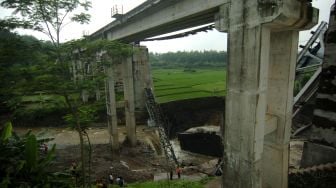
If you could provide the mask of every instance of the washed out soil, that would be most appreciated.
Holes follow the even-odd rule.
[[[162,172],[162,169],[164,169],[165,159],[161,157],[153,155],[155,154],[144,144],[139,142],[136,147],[130,147],[125,144],[122,146],[119,152],[112,152],[109,144],[96,144],[92,145],[92,161],[91,163],[92,167],[91,172],[92,170],[91,180],[96,181],[94,180],[101,179],[104,181],[108,181],[108,176],[111,172],[115,178],[116,177],[120,176],[124,178],[127,183],[133,182],[149,180],[153,180],[154,173]],[[57,158],[56,161],[56,169],[61,171],[62,170],[68,170],[71,166],[72,162],[76,162],[79,163],[80,159],[80,155],[79,146],[69,146],[63,149],[58,149],[56,153]]]

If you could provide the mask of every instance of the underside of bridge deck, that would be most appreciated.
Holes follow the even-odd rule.
[[[168,0],[148,0],[143,4],[97,31],[90,36],[91,39],[106,38],[110,40],[120,40],[126,42],[133,42],[140,41],[146,38],[160,35],[205,24],[212,23],[215,21],[215,14],[217,14],[219,10],[219,6],[228,2],[228,0],[207,0],[205,3],[204,0],[193,0],[192,2],[188,0]]]

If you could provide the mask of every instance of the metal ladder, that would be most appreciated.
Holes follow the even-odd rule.
[[[179,163],[176,156],[172,146],[167,135],[167,131],[166,130],[169,126],[169,124],[167,120],[164,116],[160,107],[155,101],[155,99],[151,88],[145,88],[146,102],[146,107],[150,117],[150,119],[154,121],[155,125],[158,129],[159,132],[160,142],[165,154],[166,158],[168,162],[173,162],[177,165],[179,165]]]
[[[296,70],[296,78],[308,71],[314,72],[310,78],[301,89],[294,97],[293,108],[293,117],[295,117],[297,113],[301,110],[302,106],[314,95],[318,88],[318,79],[322,70],[323,58],[323,54],[318,54],[319,51],[323,51],[321,52],[324,53],[324,35],[327,30],[328,24],[322,21],[318,28],[313,32],[311,37],[308,41],[304,46],[299,45],[302,49],[298,54]],[[312,62],[316,62],[313,65]]]

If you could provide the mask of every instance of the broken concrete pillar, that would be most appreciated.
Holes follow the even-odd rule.
[[[125,110],[126,130],[127,134],[127,138],[131,145],[134,146],[136,145],[136,133],[135,112],[135,107],[134,90],[133,69],[133,65],[132,67],[133,62],[131,57],[127,57],[129,58],[125,58],[122,62],[123,68],[123,76],[124,90]]]
[[[118,150],[119,148],[119,141],[118,130],[117,119],[116,106],[115,87],[115,83],[113,67],[108,67],[107,70],[107,103],[108,123],[108,130],[109,132],[111,145],[113,150]]]
[[[296,59],[298,40],[297,36],[298,30],[311,27],[317,22],[318,15],[317,10],[313,9],[307,1],[279,0],[266,1],[244,0],[236,0],[222,6],[216,18],[216,28],[220,31],[228,32],[228,50],[229,58],[227,78],[227,88],[225,118],[224,151],[223,187],[277,187],[281,188],[287,187],[288,155],[288,144],[290,129],[292,102],[293,98],[294,70]]]

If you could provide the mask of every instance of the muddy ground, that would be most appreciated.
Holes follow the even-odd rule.
[[[161,150],[160,142],[156,128],[149,128],[146,126],[137,126],[137,134],[138,142],[136,147],[131,147],[125,143],[126,131],[124,125],[119,125],[118,129],[119,135],[119,142],[122,143],[120,151],[112,153],[109,143],[109,137],[106,123],[94,124],[88,131],[89,136],[92,144],[92,180],[100,178],[106,179],[109,173],[113,173],[116,176],[122,176],[128,182],[148,180],[154,180],[154,175],[167,172],[167,162]],[[172,124],[172,138],[177,133],[195,126],[201,126],[205,124],[219,125],[219,118],[220,112],[224,107],[224,102],[223,98],[204,98],[202,99],[193,99],[163,104],[162,106],[163,110]],[[43,136],[55,138],[49,144],[49,148],[55,143],[57,147],[56,154],[55,170],[68,170],[73,162],[79,163],[80,154],[79,143],[79,138],[76,132],[65,127],[60,128],[39,126],[34,128],[24,127],[16,127],[15,130],[19,133],[23,133],[30,129],[35,133],[44,132]],[[199,165],[215,158],[188,152],[181,151],[178,141],[179,140],[175,139],[171,141],[178,158],[183,165]],[[121,116],[119,123],[123,123]],[[144,118],[140,118],[144,123]],[[45,125],[50,125],[47,121]]]
[[[119,142],[122,143],[120,151],[112,153],[109,143],[109,137],[106,123],[95,124],[87,131],[89,135],[92,145],[92,181],[101,178],[107,180],[108,173],[112,173],[115,176],[121,176],[129,183],[138,181],[153,180],[154,176],[168,172],[167,163],[161,149],[160,142],[156,128],[150,128],[144,125],[137,126],[137,134],[138,142],[136,147],[131,147],[125,142],[126,134],[125,126],[119,125],[118,129],[119,135]],[[211,173],[212,169],[211,165],[215,165],[217,158],[187,152],[180,149],[178,140],[174,136],[175,134],[196,126],[209,125],[215,125],[219,126],[223,120],[224,98],[211,98],[199,100],[194,99],[165,104],[161,107],[172,124],[171,131],[172,144],[178,159],[182,164],[186,166],[185,174],[191,174],[199,173],[206,174]],[[62,128],[39,127],[37,128],[32,128],[34,133],[43,132],[45,137],[51,137],[56,138],[48,144],[50,148],[53,143],[57,144],[55,170],[69,170],[72,162],[79,162],[80,155],[78,134],[74,131],[64,127]],[[291,142],[290,161],[290,169],[295,169],[299,167],[302,151],[303,142],[299,140]],[[26,132],[29,127],[20,128],[16,127],[15,130],[20,133]],[[216,184],[218,184],[218,179],[216,179]]]
[[[152,152],[148,150],[147,146],[140,143],[135,148],[131,148],[127,146],[123,146],[119,154],[111,154],[109,144],[94,144],[92,154],[92,180],[100,179],[107,180],[109,173],[113,173],[114,177],[121,176],[128,182],[142,181],[147,180],[152,180],[154,176],[154,173],[162,172],[164,162],[164,158],[160,157],[155,157]],[[79,161],[80,159],[78,146],[70,146],[63,149],[59,149],[56,154],[57,158],[57,170],[65,170],[70,167],[71,163],[74,161]]]
[[[107,180],[108,174],[111,173],[115,176],[122,176],[128,183],[138,181],[153,180],[155,175],[168,172],[168,167],[167,162],[160,147],[159,137],[155,128],[149,128],[145,126],[137,126],[137,135],[138,141],[136,147],[130,147],[125,140],[126,136],[125,126],[119,126],[118,130],[121,146],[119,152],[112,152],[109,143],[109,137],[106,127],[96,128],[92,128],[87,131],[90,137],[92,145],[92,180],[101,179],[101,178]],[[79,163],[80,159],[79,138],[77,132],[64,128],[32,128],[34,133],[41,133],[42,131],[44,137],[51,137],[55,139],[49,143],[49,148],[51,148],[52,144],[56,144],[56,150],[55,171],[60,171],[69,170],[73,162]],[[177,139],[171,141],[175,151],[175,152],[180,162],[184,165],[188,166],[193,165],[193,166],[202,164],[216,158],[192,153],[181,150]],[[15,131],[21,134],[27,131],[27,128],[15,128]]]
[[[162,171],[165,160],[161,155],[159,156],[155,154],[156,152],[154,148],[149,144],[148,140],[154,140],[159,138],[156,138],[155,130],[147,129],[146,127],[142,126],[137,127],[137,135],[139,139],[136,147],[130,147],[125,141],[126,130],[124,126],[120,126],[119,131],[120,143],[122,143],[121,148],[118,152],[112,152],[109,143],[109,137],[106,127],[88,129],[88,133],[92,144],[92,180],[103,178],[106,179],[109,173],[113,173],[116,176],[120,176],[124,177],[126,181],[130,182],[154,179],[153,178],[153,173],[160,172]],[[51,137],[55,139],[49,143],[49,149],[54,144],[56,144],[56,150],[55,171],[69,170],[73,161],[79,164],[80,158],[79,138],[77,132],[64,128],[43,128],[32,128],[34,133],[38,133],[45,132],[41,135],[45,137]],[[27,132],[27,128],[16,128],[15,132],[22,133]]]

